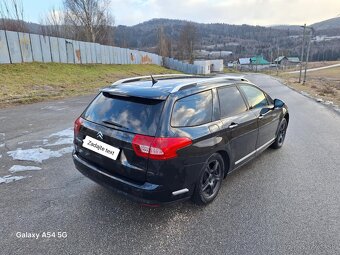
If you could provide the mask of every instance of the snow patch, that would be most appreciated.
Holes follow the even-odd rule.
[[[46,144],[46,146],[52,146],[61,145],[72,144],[73,142],[73,137],[68,137],[66,138],[60,138],[55,142],[50,144]]]
[[[70,147],[66,147],[59,150],[57,151],[63,155],[64,154],[72,153],[74,148],[73,146],[68,146]]]
[[[61,107],[51,106],[48,106],[40,108],[43,110],[47,110],[60,111],[67,109],[67,107]]]
[[[7,154],[13,158],[14,160],[31,161],[39,163],[50,158],[56,158],[60,157],[65,154],[73,152],[72,151],[74,146],[70,146],[56,151],[53,151],[49,149],[39,148],[29,149],[25,150],[19,149],[12,151],[7,152]]]
[[[69,129],[65,129],[61,131],[51,134],[49,137],[73,137],[73,128],[67,128]]]
[[[8,176],[0,177],[0,184],[3,183],[9,183],[11,182],[20,180],[26,178],[25,176],[16,176],[6,175]]]
[[[3,144],[0,144],[0,148],[4,147],[5,145],[5,143],[1,143]]]
[[[52,134],[48,137],[51,138],[57,137],[60,138],[56,141],[52,143],[48,144],[45,145],[48,146],[65,145],[72,144],[73,142],[73,137],[74,133],[73,128],[69,128]]]
[[[27,143],[32,143],[43,142],[43,144],[49,143],[48,142],[48,140],[46,139],[42,139],[44,140],[39,140],[25,141],[21,141],[16,144],[21,145]]]
[[[13,173],[25,171],[34,171],[41,170],[41,168],[40,167],[30,166],[14,165],[9,169],[9,172]]]

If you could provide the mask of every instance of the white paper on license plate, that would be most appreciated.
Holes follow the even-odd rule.
[[[120,150],[120,149],[117,148],[107,144],[88,136],[87,135],[83,141],[83,147],[98,153],[109,158],[116,160],[119,154]]]

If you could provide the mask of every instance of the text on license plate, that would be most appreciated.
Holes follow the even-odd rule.
[[[87,135],[83,141],[83,147],[98,153],[109,158],[116,160],[119,154],[120,150],[120,149],[117,148],[107,144],[88,136]]]

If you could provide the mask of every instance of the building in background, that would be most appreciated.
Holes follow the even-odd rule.
[[[196,60],[194,61],[194,65],[201,66],[203,67],[204,73],[204,74],[208,74],[212,72],[223,72],[224,67],[223,60],[224,59],[216,59],[212,60]]]

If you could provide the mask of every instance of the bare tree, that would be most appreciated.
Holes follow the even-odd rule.
[[[83,39],[87,41],[96,42],[106,44],[113,44],[113,31],[114,19],[112,15],[109,10],[110,0],[64,0],[65,25],[73,30],[73,34],[77,36],[79,39]]]
[[[171,42],[167,36],[165,35],[164,31],[164,27],[162,26],[158,28],[158,33],[157,38],[158,36],[158,47],[157,45],[158,50],[158,54],[161,56],[165,57],[169,57],[171,54]]]
[[[64,12],[53,7],[45,17],[44,19],[39,22],[44,26],[41,26],[42,32],[44,35],[60,37],[68,37],[67,34],[67,30],[65,26],[65,19]]]
[[[0,27],[1,29],[14,31],[23,32],[27,32],[27,28],[25,23],[24,20],[24,10],[23,5],[21,0],[1,0],[0,3],[0,18],[1,22]]]
[[[179,37],[179,41],[177,46],[178,56],[181,59],[185,59],[189,60],[190,63],[193,63],[194,59],[194,48],[196,43],[197,37],[197,33],[196,28],[194,24],[190,22],[188,22],[182,29]]]

